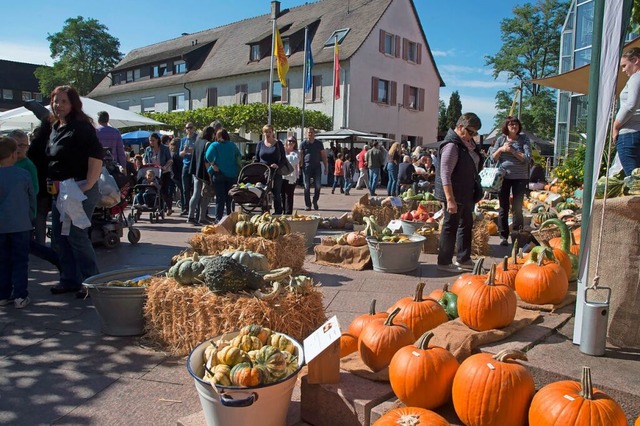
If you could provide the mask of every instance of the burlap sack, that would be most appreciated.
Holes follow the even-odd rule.
[[[589,281],[596,275],[596,259],[600,252],[599,269],[598,274],[600,278],[599,285],[612,288],[609,312],[608,341],[614,345],[625,348],[640,348],[640,261],[640,196],[609,198],[606,202],[602,242],[599,238],[603,200],[595,200],[591,215],[593,230],[590,250]]]
[[[314,262],[323,265],[334,266],[357,271],[372,268],[372,262],[368,246],[354,247],[346,245],[336,245],[331,246],[321,245],[314,246],[314,250],[316,257]]]

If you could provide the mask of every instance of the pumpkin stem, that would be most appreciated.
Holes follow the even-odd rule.
[[[525,361],[529,361],[525,353],[521,351],[512,349],[504,349],[493,356],[493,358],[501,362],[504,362],[508,360],[516,360],[514,359]]]
[[[424,350],[428,349],[428,345],[429,341],[433,338],[434,334],[432,331],[426,331],[420,338],[415,345],[418,349]]]
[[[505,256],[503,260],[502,269],[505,272],[509,271],[508,270],[508,263],[509,257],[507,256]],[[516,259],[514,256],[514,265],[516,260]]]
[[[472,275],[482,275],[483,267],[483,263],[485,259],[484,257],[480,257],[475,263],[472,271]]]
[[[373,298],[371,304],[370,303],[369,315],[373,315],[372,316],[376,314],[376,304],[377,302],[375,298]]]
[[[416,288],[414,299],[415,302],[421,302],[423,299],[423,291],[426,284],[425,282],[419,282]]]
[[[192,256],[192,260],[195,262],[199,261],[199,257],[198,253],[194,251],[193,255]]]
[[[386,326],[393,326],[393,319],[397,316],[401,309],[400,307],[396,307],[388,316],[384,324]]]
[[[581,389],[580,396],[586,399],[591,400],[593,399],[593,389],[591,375],[590,371],[590,367],[584,365],[582,369],[581,384]]]
[[[564,252],[569,253],[570,251],[570,235],[569,237],[570,232],[568,226],[563,221],[559,219],[553,218],[554,219],[549,219],[542,223],[539,229],[541,230],[547,226],[552,225],[557,226],[560,232],[561,238],[561,248]]]
[[[495,284],[496,265],[494,262],[491,267],[485,283],[490,286],[494,286]]]
[[[449,290],[449,283],[445,283],[443,287],[443,293],[446,292],[450,291]]]
[[[516,238],[515,241],[513,243],[512,256],[513,260],[513,264],[517,264],[517,261],[519,250],[518,240]]]

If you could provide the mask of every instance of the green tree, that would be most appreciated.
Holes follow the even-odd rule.
[[[447,131],[447,108],[443,100],[439,98],[439,103],[438,126],[438,139],[441,139]]]
[[[34,73],[39,80],[40,91],[45,94],[49,93],[59,84],[69,84],[75,87],[82,96],[88,94],[121,59],[120,42],[108,32],[108,28],[93,18],[85,19],[80,15],[76,18],[69,18],[60,32],[48,35],[47,39],[50,43],[50,50],[54,63],[52,67],[39,67]]]
[[[446,110],[446,122],[447,129],[451,129],[455,128],[457,121],[462,114],[462,105],[458,91],[453,91],[450,97],[448,106]]]
[[[559,61],[561,31],[569,8],[569,2],[555,0],[539,0],[536,4],[526,3],[513,8],[513,18],[506,18],[501,21],[501,32],[502,46],[496,55],[485,57],[487,65],[493,66],[493,75],[496,79],[501,73],[505,73],[508,80],[515,86],[522,87],[523,93],[521,106],[523,126],[540,136],[546,138],[553,138],[556,109],[555,91],[529,82],[530,80],[542,78],[557,74]],[[496,95],[496,106],[500,112],[496,118],[496,125],[500,124],[511,108],[512,96],[507,91]]]

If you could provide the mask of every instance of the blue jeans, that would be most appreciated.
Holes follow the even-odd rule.
[[[370,168],[368,169],[369,177],[369,191],[371,196],[375,195],[375,188],[377,187],[378,179],[379,181],[380,169],[378,168]]]
[[[354,179],[346,177],[348,178],[345,178],[344,187],[344,192],[348,194],[353,185],[353,180]]]
[[[339,188],[341,192],[343,192],[344,180],[344,176],[340,175],[334,175],[334,179],[332,187],[332,194],[336,187]]]
[[[474,204],[470,202],[467,204],[458,204],[458,212],[455,214],[451,214],[445,211],[444,220],[439,240],[437,265],[448,265],[452,263],[455,247],[457,244],[457,258],[458,262],[465,262],[471,259],[472,230],[473,224],[473,214]]]
[[[62,224],[60,221],[60,213],[57,208],[55,201],[52,208],[52,246],[57,251],[60,262],[60,284],[69,289],[80,289],[84,281],[88,278],[99,273],[94,249],[89,234],[89,228],[82,229],[72,225],[69,234],[65,236],[61,235],[62,229]],[[84,211],[88,218],[91,218],[96,205],[100,196],[97,182],[92,188],[84,193],[88,197],[82,203]]]
[[[640,132],[620,134],[617,139],[617,152],[625,174],[625,176],[630,176],[634,169],[640,167]]]
[[[189,209],[189,204],[192,193],[193,186],[193,182],[192,175],[188,172],[189,166],[188,164],[185,164],[182,171],[182,188],[181,199],[182,207],[181,205],[182,210],[188,213]]]
[[[0,234],[0,299],[27,298],[29,247],[32,237],[32,230],[28,231]]]
[[[311,196],[311,179],[314,178],[314,191],[313,202],[317,203],[319,199],[321,186],[321,178],[322,172],[320,166],[316,168],[307,168],[303,170],[304,194],[305,204],[307,208],[311,208],[312,203]]]
[[[387,195],[394,196],[398,195],[398,179],[399,165],[392,162],[386,164],[386,169],[388,173]]]
[[[232,186],[237,181],[237,177],[227,177],[220,173],[215,173],[212,178],[213,183],[216,195],[216,206],[215,210],[216,218],[219,222],[223,218],[225,209],[227,215],[231,214],[231,207],[232,199],[228,193]],[[199,218],[203,220],[203,217]]]

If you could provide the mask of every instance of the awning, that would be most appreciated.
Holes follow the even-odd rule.
[[[586,65],[581,67],[555,76],[539,79],[530,80],[529,82],[552,88],[583,94],[588,94],[589,90],[589,83],[590,65]],[[620,93],[628,79],[627,75],[620,70],[618,74],[616,93]],[[633,47],[640,47],[640,37],[624,45],[624,50]]]

